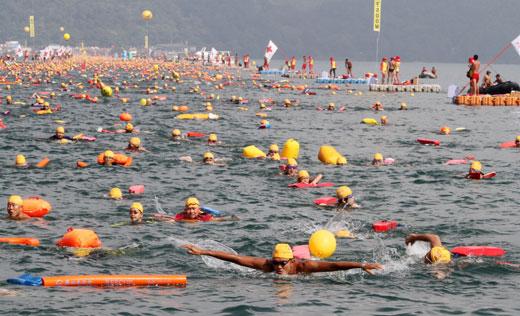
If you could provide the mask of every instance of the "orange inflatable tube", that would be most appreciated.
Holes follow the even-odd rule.
[[[185,287],[187,283],[187,279],[185,275],[79,275],[77,276],[60,276],[42,277],[43,285],[48,287],[63,286],[88,286],[111,287],[115,287],[126,286],[130,287],[135,286],[176,286]]]
[[[39,240],[35,238],[25,237],[0,237],[0,243],[6,243],[16,245],[23,245],[37,247],[41,244]]]
[[[95,232],[91,230],[87,229],[79,229],[69,228],[62,238],[57,241],[56,245],[60,247],[85,248],[101,248],[102,244],[99,238]]]
[[[29,198],[28,198],[23,201],[22,212],[27,215],[31,217],[42,217],[49,213],[52,209],[50,203],[38,197],[31,197]]]
[[[50,161],[48,157],[46,157],[41,160],[41,161],[36,164],[36,167],[41,168],[43,168],[47,166],[47,165]]]
[[[114,155],[113,165],[114,164],[121,165],[125,167],[127,167],[131,165],[133,161],[132,157],[118,153]],[[105,162],[105,158],[104,153],[100,153],[97,157],[97,160],[98,164],[103,165]]]

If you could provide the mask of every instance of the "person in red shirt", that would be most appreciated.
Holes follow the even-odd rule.
[[[194,197],[189,197],[185,202],[185,206],[184,211],[175,215],[175,221],[190,221],[194,222],[199,221],[205,222],[214,220],[213,216],[209,214],[205,213],[201,210],[200,203],[198,199]]]

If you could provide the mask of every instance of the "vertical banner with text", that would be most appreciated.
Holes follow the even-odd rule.
[[[34,38],[35,36],[34,18],[34,16],[30,16],[29,19],[29,32],[30,38]]]
[[[373,30],[376,32],[380,32],[381,22],[381,1],[383,0],[374,0],[374,9],[373,26]]]

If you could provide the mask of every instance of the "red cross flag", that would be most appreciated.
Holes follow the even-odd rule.
[[[511,43],[513,47],[514,47],[519,55],[520,55],[520,34],[518,37],[514,39]]]
[[[267,60],[270,61],[276,52],[278,48],[274,43],[270,40],[267,46],[265,51],[265,55],[264,55]]]

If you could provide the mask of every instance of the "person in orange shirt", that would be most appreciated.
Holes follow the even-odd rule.
[[[336,78],[336,62],[334,58],[335,57],[330,57],[330,64],[329,77]]]
[[[295,71],[296,65],[297,64],[296,57],[294,56],[292,56],[290,64],[290,67],[291,71]]]

